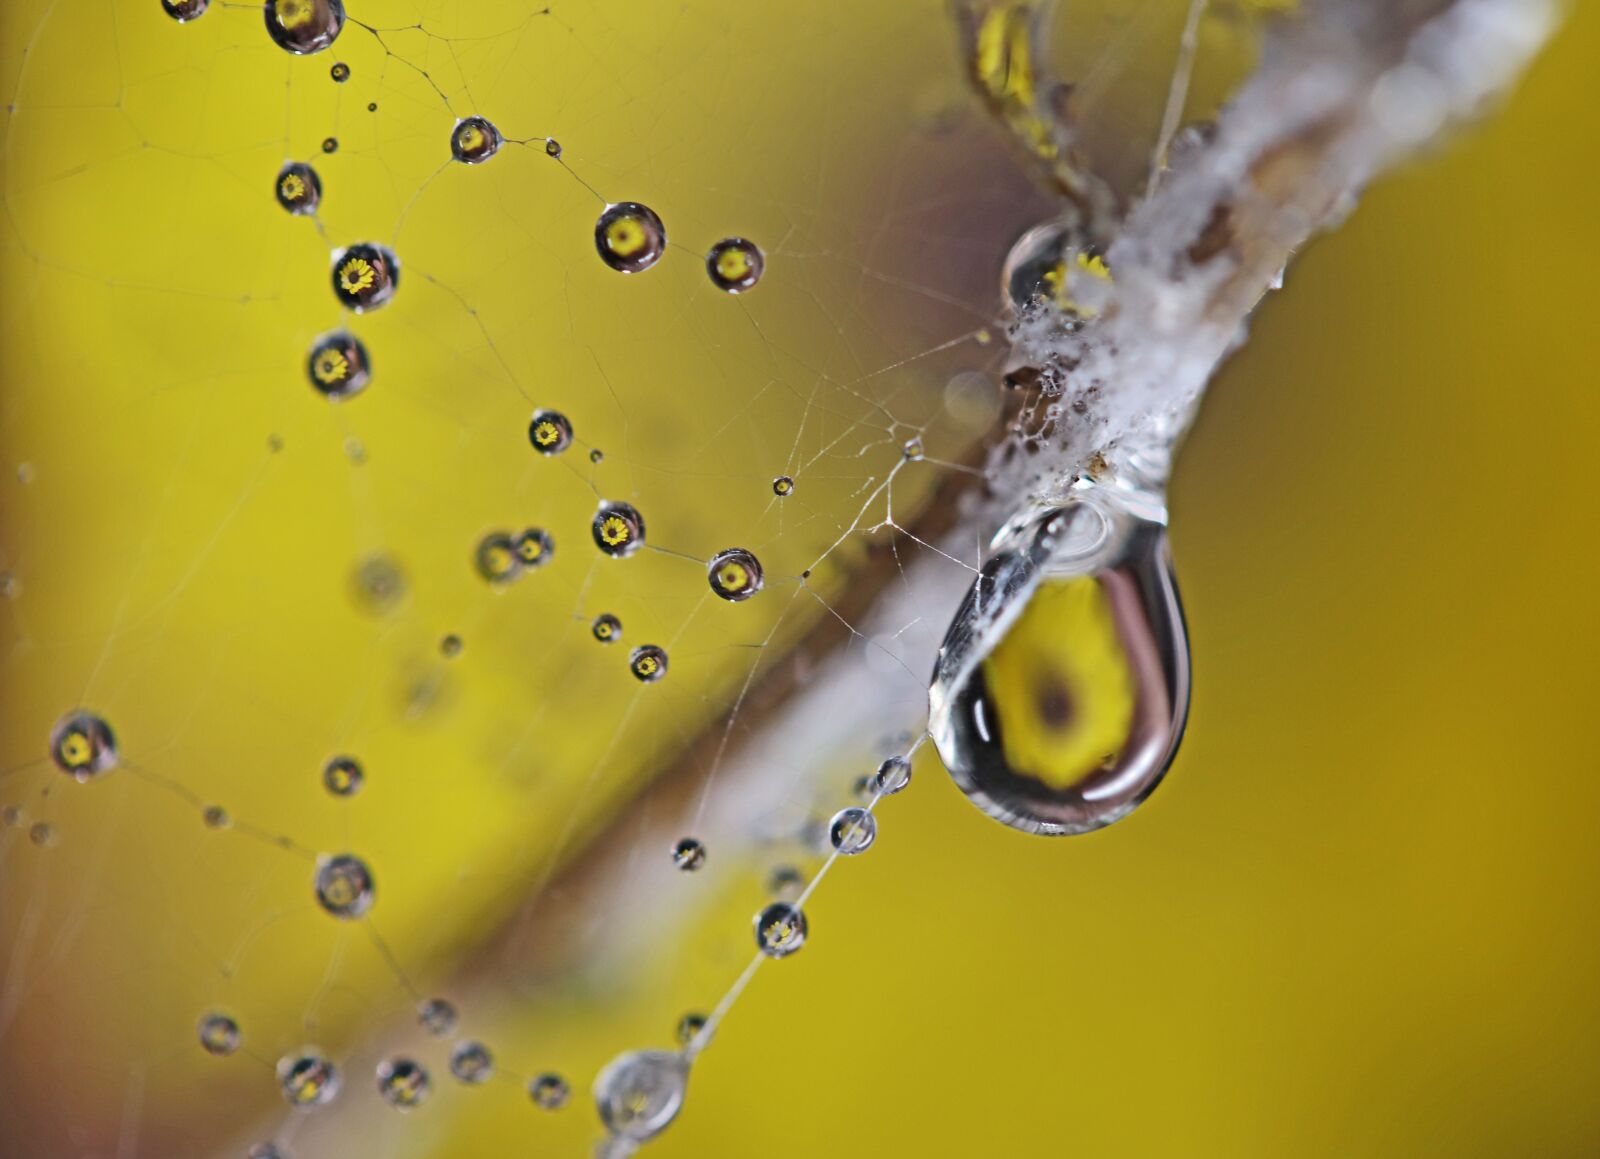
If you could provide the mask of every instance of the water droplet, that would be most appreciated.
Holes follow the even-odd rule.
[[[439,645],[441,655],[447,659],[452,659],[460,655],[464,647],[463,639],[458,635],[451,633],[442,638]]]
[[[554,455],[566,450],[572,442],[573,430],[570,422],[565,415],[553,410],[538,410],[532,416],[528,430],[529,441],[535,450],[544,455]]]
[[[23,810],[19,806],[9,805],[0,810],[0,821],[11,827],[20,827],[24,818]]]
[[[909,784],[912,771],[911,761],[902,756],[896,755],[888,758],[880,764],[873,777],[873,787],[876,792],[883,795],[893,795],[905,789]]]
[[[841,810],[832,817],[829,828],[829,838],[833,848],[843,855],[854,855],[862,853],[872,846],[877,836],[877,823],[873,814],[865,808],[852,806]]]
[[[332,758],[325,764],[322,776],[323,783],[328,792],[336,796],[347,797],[355,795],[361,788],[364,782],[364,770],[355,758],[343,754]]]
[[[906,461],[921,461],[924,457],[924,447],[920,437],[915,437],[903,443],[903,456]]]
[[[330,67],[330,75],[332,80],[337,83],[344,83],[351,77],[351,69],[348,63],[342,62],[337,62]]]
[[[425,1068],[415,1060],[403,1056],[381,1062],[376,1071],[377,1089],[384,1100],[397,1109],[408,1110],[421,1105],[431,1093],[431,1078]]]
[[[205,806],[202,812],[202,821],[206,827],[215,830],[223,830],[231,827],[231,818],[226,809],[218,805]]]
[[[544,1073],[531,1080],[528,1085],[529,1096],[536,1105],[547,1111],[555,1111],[565,1106],[570,1096],[570,1087],[564,1078],[554,1073]]]
[[[736,547],[721,550],[707,564],[708,581],[714,594],[729,602],[741,602],[749,599],[763,589],[764,579],[762,566],[754,554],[745,549]]]
[[[203,1016],[198,1023],[197,1032],[199,1043],[206,1052],[215,1056],[226,1056],[235,1052],[240,1045],[241,1035],[237,1022],[232,1018],[224,1014],[213,1012]]]
[[[550,561],[554,548],[554,542],[549,533],[541,528],[528,528],[521,533],[515,542],[515,549],[522,566],[529,569],[543,566]]]
[[[465,1041],[457,1045],[452,1052],[449,1065],[452,1073],[459,1081],[471,1084],[478,1084],[487,1080],[493,1072],[493,1060],[490,1051],[481,1043],[474,1041]]]
[[[321,141],[321,150],[324,154],[331,155],[337,152],[339,147],[339,142],[336,137],[330,136]]]
[[[592,624],[591,629],[592,634],[597,641],[606,644],[614,643],[622,638],[622,623],[617,617],[609,613],[603,613],[596,617]]]
[[[774,479],[772,485],[773,494],[782,499],[789,496],[795,491],[795,482],[791,476],[781,475]]]
[[[383,616],[394,610],[405,596],[406,588],[405,578],[397,561],[387,554],[377,554],[367,557],[358,564],[351,578],[352,591],[357,605],[370,613]]]
[[[676,1036],[681,1045],[688,1046],[696,1039],[707,1023],[707,1016],[698,1012],[691,1012],[683,1014],[676,1027]]]
[[[508,533],[497,531],[486,534],[480,541],[475,552],[476,568],[480,576],[494,585],[504,585],[517,578],[521,569],[521,561],[516,544]]]
[[[562,156],[562,146],[555,138],[547,138],[545,144],[545,151],[550,157],[558,159]]]
[[[29,830],[29,839],[35,846],[44,847],[52,846],[56,840],[56,830],[49,822],[40,821],[34,823]]]
[[[376,112],[378,108],[377,102],[369,102],[366,109],[370,112]]]
[[[452,155],[455,160],[468,164],[479,164],[492,158],[499,150],[503,142],[501,134],[493,124],[481,116],[471,116],[458,121],[451,133],[450,144]]]
[[[272,1142],[255,1144],[248,1152],[247,1159],[290,1159],[287,1153]]]
[[[332,266],[332,283],[335,295],[344,306],[358,314],[380,308],[392,299],[397,288],[400,270],[399,260],[391,250],[377,243],[358,243],[335,253]]]
[[[210,0],[161,0],[162,7],[166,14],[181,24],[191,21],[204,14],[209,6]]]
[[[789,865],[780,865],[770,870],[766,884],[767,892],[779,900],[792,901],[798,898],[804,889],[805,879],[799,868]]]
[[[704,844],[694,837],[684,837],[673,846],[672,855],[674,863],[680,870],[691,872],[700,869],[705,863],[707,854]]]
[[[266,26],[270,37],[278,46],[295,55],[307,55],[322,51],[331,46],[342,30],[345,14],[342,0],[266,0],[264,7]]]
[[[320,858],[314,880],[316,898],[324,910],[335,917],[343,919],[358,919],[370,909],[375,897],[375,885],[369,868],[361,859],[349,854]]]
[[[597,221],[595,229],[596,247],[603,261],[614,270],[627,274],[644,271],[657,263],[664,251],[667,240],[664,224],[654,211],[639,203],[624,202],[608,205]]]
[[[629,666],[632,673],[641,683],[656,683],[665,677],[668,667],[668,659],[666,651],[655,644],[645,644],[634,649],[630,655]]]
[[[770,903],[755,918],[755,935],[757,944],[761,952],[772,958],[784,958],[796,952],[805,944],[808,933],[808,922],[802,910],[785,900]]]
[[[53,727],[50,739],[50,749],[53,760],[62,771],[80,783],[95,779],[116,767],[119,757],[114,734],[104,719],[88,711],[77,710],[62,717]]]
[[[602,1122],[612,1135],[635,1142],[643,1142],[655,1137],[671,1123],[682,1107],[689,1070],[688,1061],[678,1053],[651,1050],[624,1053],[610,1062],[596,1078],[595,1097]]]
[[[314,1048],[304,1048],[299,1053],[286,1056],[277,1063],[277,1074],[282,1093],[291,1106],[306,1109],[327,1104],[337,1095],[340,1085],[340,1075],[334,1064]]]
[[[1015,523],[997,538],[997,551],[985,565],[942,644],[930,691],[930,732],[953,779],[981,809],[1018,829],[1048,835],[1084,833],[1123,818],[1154,789],[1174,757],[1183,733],[1189,697],[1189,651],[1159,497],[1083,481],[1064,506]]]
[[[371,381],[370,361],[365,346],[353,335],[343,330],[326,333],[317,339],[310,352],[307,364],[308,376],[313,387],[323,396],[336,401],[347,399],[359,394]]]
[[[427,999],[419,1004],[417,1013],[419,1024],[432,1035],[443,1036],[451,1033],[457,1024],[458,1016],[455,1007],[449,1002],[441,998]]]
[[[1086,244],[1078,230],[1064,221],[1050,221],[1029,230],[1013,245],[1002,270],[1002,293],[1014,317],[1030,316],[1049,304],[1070,320],[1093,318],[1099,313],[1111,289],[1111,273],[1100,255]]]
[[[280,169],[277,175],[274,190],[277,201],[290,214],[303,216],[315,214],[320,204],[322,189],[320,178],[311,166],[302,162],[288,162]]]
[[[707,254],[706,263],[711,282],[718,288],[731,294],[743,293],[756,285],[764,271],[764,254],[754,243],[739,236],[718,241]]]
[[[592,533],[595,544],[605,554],[619,558],[625,558],[635,553],[645,543],[645,524],[639,512],[629,503],[608,501],[601,504],[592,522]]]

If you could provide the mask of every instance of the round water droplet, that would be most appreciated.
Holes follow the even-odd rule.
[[[598,464],[602,462],[604,458],[604,453],[598,448],[592,448],[589,453],[589,459],[592,464]]]
[[[591,633],[597,641],[607,644],[614,643],[622,638],[622,623],[617,617],[609,613],[603,613],[596,617],[591,626]]]
[[[340,1075],[334,1064],[314,1048],[306,1048],[295,1054],[287,1055],[277,1063],[277,1075],[282,1093],[292,1107],[307,1109],[327,1104],[337,1095],[340,1085]]]
[[[903,456],[906,461],[921,461],[925,454],[922,441],[918,436],[904,442],[903,449]]]
[[[369,102],[366,109],[370,112],[376,112],[378,108],[377,102]]]
[[[398,563],[393,557],[380,553],[366,558],[358,564],[351,577],[351,588],[356,604],[364,610],[377,615],[385,615],[394,610],[404,598],[406,591],[405,577]]]
[[[205,806],[202,812],[202,821],[207,828],[218,830],[228,829],[231,825],[231,818],[226,809],[217,805]]]
[[[555,1111],[565,1106],[570,1096],[570,1087],[564,1078],[555,1073],[546,1073],[537,1076],[528,1083],[528,1094],[536,1105],[547,1111]]]
[[[443,637],[440,642],[440,654],[447,659],[452,659],[460,655],[464,646],[462,638],[458,635],[452,633]]]
[[[347,797],[355,795],[361,788],[364,782],[364,771],[358,760],[349,756],[341,755],[330,759],[324,766],[322,777],[323,783],[328,792],[336,796]]]
[[[1067,222],[1053,221],[1029,229],[1013,246],[1002,269],[1002,295],[1014,317],[1031,316],[1049,305],[1070,321],[1097,316],[1111,290],[1111,274],[1099,253],[1087,245],[1079,231]]]
[[[427,999],[419,1004],[417,1013],[420,1025],[432,1035],[443,1036],[451,1033],[457,1024],[458,1016],[456,1009],[450,1002],[441,998]]]
[[[375,897],[375,887],[371,872],[366,863],[349,853],[320,859],[314,880],[314,889],[317,900],[324,910],[333,916],[342,919],[354,919],[362,916],[370,909]]]
[[[266,0],[264,7],[266,25],[270,38],[281,48],[296,55],[307,55],[322,51],[331,46],[342,30],[345,14],[342,0]]]
[[[59,769],[81,784],[97,778],[116,767],[119,757],[113,732],[104,719],[88,711],[77,710],[62,717],[53,727],[50,739],[51,756]]]
[[[773,494],[780,498],[785,498],[793,494],[795,489],[795,482],[792,477],[785,475],[780,475],[773,480],[772,486]]]
[[[162,7],[166,14],[181,24],[195,19],[205,13],[209,6],[210,0],[161,0]]]
[[[322,140],[320,147],[322,152],[327,155],[331,155],[337,152],[339,148],[339,142],[336,137],[330,136]]]
[[[608,1064],[596,1078],[595,1097],[602,1122],[611,1135],[635,1142],[643,1142],[655,1137],[671,1123],[682,1107],[690,1065],[681,1054],[654,1050],[623,1053]]]
[[[499,150],[503,142],[501,134],[493,124],[481,116],[471,116],[458,121],[452,131],[450,141],[451,152],[455,160],[468,164],[479,164],[492,158]]]
[[[951,776],[975,804],[1001,821],[1028,832],[1053,835],[1089,832],[1126,816],[1155,789],[1176,753],[1186,722],[1190,680],[1189,650],[1159,496],[1121,491],[1086,481],[1076,487],[1067,504],[1015,525],[1004,534],[950,627],[936,663],[930,694],[930,732]]]
[[[664,252],[667,240],[664,226],[660,218],[649,207],[633,202],[623,202],[608,205],[599,218],[595,228],[596,247],[603,261],[613,269],[623,273],[641,272],[656,264]]]
[[[408,1110],[420,1105],[428,1098],[432,1087],[431,1078],[425,1068],[417,1061],[406,1057],[397,1057],[380,1063],[376,1071],[377,1089],[384,1100],[397,1109]]]
[[[790,865],[781,865],[774,868],[769,872],[766,883],[767,892],[779,900],[792,901],[798,898],[803,891],[806,879],[798,868]]]
[[[347,399],[359,394],[371,381],[370,361],[365,347],[354,335],[342,330],[324,334],[316,340],[308,356],[307,371],[312,386],[325,397],[337,401]]]
[[[602,502],[592,522],[592,533],[595,544],[604,554],[623,559],[635,553],[645,543],[645,525],[641,515],[632,505],[624,502]]]
[[[197,1034],[200,1045],[208,1053],[215,1056],[226,1056],[235,1052],[240,1044],[241,1036],[237,1021],[224,1014],[212,1012],[201,1017],[197,1027]]]
[[[337,83],[344,83],[351,77],[351,69],[348,63],[342,62],[337,62],[330,67],[330,75],[332,80]]]
[[[517,578],[521,569],[521,558],[515,542],[508,533],[497,531],[486,534],[480,541],[475,551],[475,565],[480,576],[494,585],[504,585]]]
[[[700,1033],[707,1023],[707,1016],[698,1012],[690,1012],[684,1014],[680,1019],[676,1028],[677,1039],[681,1045],[688,1046]]]
[[[833,848],[843,855],[854,855],[862,853],[872,846],[877,834],[877,823],[873,813],[864,808],[853,806],[841,810],[832,817],[829,828],[829,838]]]
[[[764,579],[762,566],[754,554],[744,548],[729,548],[718,552],[707,564],[708,581],[714,594],[729,602],[741,602],[749,599],[763,589]]]
[[[450,1069],[455,1078],[464,1083],[477,1084],[485,1082],[493,1073],[493,1060],[490,1051],[481,1043],[474,1041],[465,1041],[457,1045],[451,1053],[450,1062]]]
[[[808,924],[804,913],[797,906],[785,901],[776,901],[767,906],[755,917],[755,935],[757,944],[761,952],[772,958],[783,958],[797,952],[804,944],[808,934]]]
[[[274,191],[279,205],[291,214],[304,216],[315,214],[320,204],[322,189],[320,178],[311,166],[302,162],[288,162],[280,169],[277,175]]]
[[[714,286],[731,294],[739,294],[755,286],[764,272],[764,254],[754,243],[743,238],[733,237],[717,242],[708,253],[706,261],[708,272]]]
[[[534,449],[543,455],[554,455],[566,450],[572,442],[573,430],[570,422],[565,415],[553,410],[538,410],[532,416],[528,430],[529,441]]]
[[[29,830],[29,839],[35,846],[46,847],[54,845],[57,837],[55,828],[48,822],[40,821],[34,823]]]
[[[686,837],[679,840],[674,846],[672,852],[673,861],[678,869],[690,872],[700,869],[705,863],[707,854],[704,844],[694,837]]]
[[[515,548],[519,561],[524,568],[530,569],[543,566],[549,562],[554,550],[554,543],[550,534],[542,528],[527,528],[515,540]]]
[[[400,263],[395,254],[386,247],[376,243],[358,243],[335,253],[332,266],[332,283],[335,295],[344,306],[358,314],[380,308],[392,299],[398,286]]]
[[[630,655],[629,666],[633,675],[642,683],[656,683],[665,677],[668,667],[668,659],[666,651],[655,644],[645,644],[634,649]]]
[[[893,795],[905,789],[909,784],[912,771],[911,761],[902,756],[896,755],[888,758],[880,764],[873,777],[873,787],[876,793],[884,795]]]
[[[562,156],[562,147],[557,139],[551,138],[547,138],[545,144],[545,151],[550,157],[558,159]]]

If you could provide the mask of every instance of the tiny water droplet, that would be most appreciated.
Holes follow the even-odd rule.
[[[542,1109],[549,1111],[557,1110],[565,1106],[570,1095],[570,1087],[564,1078],[554,1073],[546,1073],[535,1077],[528,1083],[528,1093],[533,1102]]]
[[[335,295],[344,306],[358,314],[378,309],[390,301],[397,290],[401,264],[391,249],[378,243],[363,242],[348,247],[333,254],[332,283]]]
[[[29,830],[29,839],[35,846],[46,847],[54,845],[57,835],[54,826],[47,822],[40,821],[34,823]]]
[[[621,621],[614,615],[607,613],[603,613],[596,617],[591,626],[592,635],[598,641],[605,644],[613,643],[621,639],[623,628]]]
[[[441,998],[432,998],[420,1003],[417,1011],[419,1024],[429,1033],[436,1036],[448,1035],[456,1026],[458,1017],[455,1007],[449,1002]]]
[[[410,1058],[398,1057],[381,1062],[376,1071],[377,1088],[385,1101],[399,1110],[409,1110],[423,1103],[431,1092],[431,1077],[421,1064]]]
[[[181,24],[195,19],[204,14],[209,6],[210,0],[161,0],[163,10],[171,17]]]
[[[525,530],[518,537],[515,542],[516,553],[523,567],[529,569],[541,567],[550,562],[554,549],[553,537],[543,528],[532,527]]]
[[[592,522],[592,534],[595,544],[603,553],[618,558],[625,558],[635,553],[645,543],[645,524],[639,512],[629,503],[608,501],[601,504]]]
[[[915,437],[903,443],[903,456],[906,461],[921,461],[925,455],[924,445],[920,437]]]
[[[497,128],[482,116],[471,116],[458,121],[451,133],[450,145],[453,159],[466,164],[479,164],[492,158],[500,149],[503,139]]]
[[[197,1034],[200,1045],[209,1054],[220,1057],[229,1055],[238,1049],[241,1039],[239,1026],[233,1018],[221,1013],[212,1012],[203,1016],[197,1025]]]
[[[791,477],[784,474],[773,479],[772,488],[774,495],[780,498],[785,498],[793,494],[795,487],[795,480]]]
[[[689,872],[698,871],[706,862],[706,849],[702,842],[692,837],[684,837],[674,845],[672,852],[673,861],[678,869]]]
[[[690,1012],[684,1014],[679,1020],[676,1029],[677,1039],[681,1045],[688,1046],[700,1033],[707,1023],[707,1016],[698,1012]]]
[[[231,825],[231,818],[226,809],[218,805],[211,805],[204,808],[202,815],[203,824],[208,828],[218,830],[228,829]]]
[[[909,786],[912,770],[911,762],[903,756],[895,755],[886,759],[880,764],[873,777],[873,786],[877,793],[884,795],[894,795]]]
[[[283,1057],[276,1066],[281,1092],[292,1107],[307,1109],[327,1104],[337,1095],[340,1087],[340,1075],[334,1064],[314,1048],[306,1048],[297,1053]]]
[[[345,13],[342,0],[265,0],[264,11],[266,26],[270,37],[279,47],[295,55],[309,55],[326,49],[336,40],[344,25]]]
[[[447,659],[452,659],[460,655],[464,646],[463,640],[459,635],[452,633],[442,637],[439,647],[441,655]]]
[[[668,669],[668,656],[664,649],[654,644],[645,644],[634,649],[630,655],[629,666],[632,673],[641,683],[655,683],[664,678]]]
[[[780,901],[769,904],[755,918],[755,934],[758,948],[770,958],[783,958],[797,952],[804,944],[808,934],[808,922],[802,910],[789,902]]]
[[[489,1050],[481,1043],[474,1041],[466,1041],[457,1045],[452,1052],[449,1065],[452,1073],[459,1081],[471,1084],[479,1084],[484,1082],[493,1074],[493,1059]]]
[[[829,828],[829,837],[832,847],[843,855],[855,855],[866,851],[874,843],[877,833],[877,823],[873,814],[867,809],[855,805],[841,810],[832,817]]]
[[[339,919],[353,919],[361,917],[370,909],[375,897],[375,887],[371,872],[365,862],[349,853],[320,859],[314,880],[314,890],[318,902],[326,912]]]
[[[320,177],[310,165],[302,162],[289,162],[284,165],[277,174],[274,192],[279,205],[292,215],[303,216],[315,214],[320,204],[322,189]]]
[[[53,727],[50,739],[51,756],[59,769],[81,784],[95,779],[116,767],[119,757],[114,733],[104,719],[90,712],[79,710],[63,716]]]
[[[1096,317],[1103,305],[1112,285],[1111,273],[1100,254],[1087,245],[1079,230],[1069,223],[1057,219],[1029,229],[1011,248],[1002,271],[1002,293],[1014,317],[1030,317],[1049,304],[1071,321]]]
[[[339,142],[336,137],[330,136],[324,139],[321,143],[321,150],[324,154],[331,155],[337,152],[339,147]]]
[[[323,783],[328,792],[336,796],[347,797],[355,795],[361,788],[364,782],[364,771],[359,762],[353,757],[341,755],[330,759],[325,765],[323,771]]]
[[[538,453],[549,456],[565,451],[571,444],[573,437],[573,426],[563,413],[552,410],[542,409],[535,412],[529,422],[528,435],[530,443]]]
[[[594,1092],[601,1120],[611,1135],[635,1142],[643,1142],[655,1137],[671,1123],[682,1107],[690,1065],[681,1054],[654,1050],[626,1052],[613,1060],[597,1075]]]
[[[1009,825],[1033,833],[1052,835],[1086,833],[1124,817],[1154,790],[1176,753],[1186,721],[1190,680],[1188,643],[1167,541],[1165,509],[1158,496],[1082,481],[1063,505],[1008,526],[965,600],[941,647],[930,690],[930,733],[953,779],[981,809]]]
[[[546,138],[545,145],[545,150],[548,155],[553,158],[558,159],[562,156],[562,147],[559,141],[553,138]]]
[[[333,81],[341,84],[349,80],[351,73],[351,68],[349,64],[344,62],[337,62],[330,67],[330,76]]]
[[[612,269],[627,274],[644,271],[656,264],[664,252],[667,240],[664,224],[654,211],[640,203],[625,202],[607,205],[595,227],[595,241],[600,257]]]
[[[718,241],[707,254],[706,263],[710,279],[717,288],[731,294],[743,293],[756,285],[764,271],[764,254],[754,243],[739,236]]]
[[[361,392],[368,385],[371,375],[371,364],[366,348],[354,335],[344,331],[335,331],[323,335],[316,340],[308,356],[307,371],[312,386],[325,397],[335,401],[350,398]]]
[[[487,533],[480,541],[475,552],[475,565],[480,576],[492,585],[501,586],[515,579],[521,572],[521,559],[515,542],[508,533],[500,531]]]
[[[746,549],[734,547],[718,552],[707,564],[708,581],[714,594],[729,602],[741,602],[749,599],[761,591],[764,584],[763,568],[756,556]]]

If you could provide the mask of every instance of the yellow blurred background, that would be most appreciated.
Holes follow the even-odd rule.
[[[330,52],[292,59],[268,42],[256,5],[221,5],[181,27],[155,1],[23,0],[0,7],[0,91],[7,93],[0,293],[0,633],[0,1155],[233,1156],[272,1136],[290,1158],[582,1153],[597,1134],[588,1081],[620,1049],[671,1045],[678,1015],[711,1007],[747,961],[766,861],[817,862],[799,847],[679,876],[637,795],[712,728],[745,687],[852,595],[886,513],[908,526],[982,433],[946,404],[951,376],[1002,364],[989,330],[1005,247],[1050,210],[967,90],[943,5],[583,4],[362,3]],[[1077,840],[1026,839],[972,810],[925,751],[909,792],[883,804],[878,845],[835,870],[807,906],[813,936],[798,957],[764,967],[696,1065],[685,1108],[657,1155],[1580,1155],[1600,1147],[1598,765],[1590,743],[1600,478],[1588,269],[1595,247],[1592,70],[1600,13],[1581,5],[1502,112],[1371,192],[1346,226],[1298,259],[1208,398],[1172,484],[1173,533],[1197,673],[1188,740],[1165,786],[1129,821]],[[336,406],[311,391],[302,364],[315,336],[341,323],[327,283],[330,248],[362,239],[394,244],[403,268],[394,303],[349,323],[373,353],[373,386]],[[638,504],[654,544],[700,559],[735,543],[761,555],[769,590],[745,605],[715,604],[696,563],[664,553],[600,560],[586,530],[597,496]],[[566,904],[607,869],[666,890],[674,912],[627,961],[588,967],[581,949],[633,913]],[[626,279],[598,262],[591,235],[603,198],[650,203],[674,244],[660,268]],[[108,718],[129,767],[79,786],[48,765],[50,726],[80,703]],[[372,861],[379,889],[370,924],[336,923],[311,900],[312,855],[353,849]],[[500,1069],[482,1090],[458,1084],[410,1008],[449,993]],[[345,1066],[345,1093],[309,1117],[283,1107],[271,1066],[311,1042]],[[556,557],[498,593],[471,570],[480,535],[547,526]],[[735,299],[709,287],[700,255],[730,234],[755,238],[769,255],[763,284]],[[435,1076],[429,1104],[405,1115],[379,1104],[371,1068],[395,1052],[420,1058]],[[322,174],[325,234],[272,202],[273,175],[291,157]],[[476,168],[446,164],[454,115],[486,114],[516,143]],[[580,442],[560,460],[533,456],[524,432],[533,405],[568,413]],[[833,811],[875,754],[789,795],[797,814]],[[239,1018],[245,1049],[223,1060],[199,1051],[194,1023],[212,1008]],[[369,781],[350,801],[322,790],[323,761],[356,753]],[[625,671],[628,646],[666,644],[669,678],[642,688]],[[521,1089],[547,1069],[573,1083],[572,1105],[547,1115]],[[360,596],[355,575],[376,558],[404,577],[392,602]],[[897,470],[890,504],[861,512],[914,436],[929,458]],[[603,610],[623,619],[624,645],[597,645],[587,623]],[[1241,51],[1220,15],[1211,59]],[[1095,59],[1125,63],[1137,50],[1110,37]],[[210,803],[234,816],[228,832],[201,823]]]

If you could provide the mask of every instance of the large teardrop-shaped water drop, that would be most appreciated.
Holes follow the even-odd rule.
[[[1156,787],[1176,753],[1186,722],[1190,680],[1189,648],[1167,542],[1164,505],[1158,496],[1085,481],[1076,484],[1065,503],[1008,524],[949,630],[935,666],[930,693],[930,733],[955,782],[984,812],[1016,828],[1045,835],[1077,834],[1103,827],[1127,815]]]

